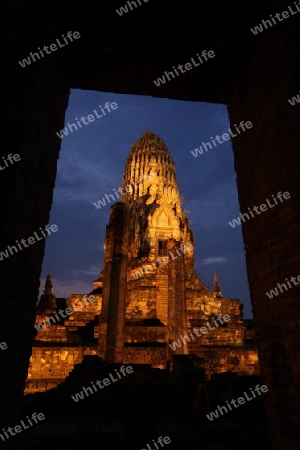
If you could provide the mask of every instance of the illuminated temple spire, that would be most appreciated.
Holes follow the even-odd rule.
[[[124,335],[124,325],[136,324],[137,320],[153,320],[165,327],[165,345],[187,334],[185,282],[194,275],[193,239],[187,218],[182,211],[176,177],[174,161],[164,141],[151,131],[145,131],[131,148],[126,162],[122,184],[121,200],[111,207],[110,220],[106,230],[105,250],[103,272],[102,306],[104,311],[99,328],[99,355],[108,362],[123,362],[124,340],[131,339]],[[175,353],[180,354],[188,354],[187,344],[185,340]],[[173,353],[167,346],[166,360],[171,361]],[[104,283],[108,276],[112,277],[113,283]],[[154,285],[159,288],[153,290]]]
[[[223,298],[223,297],[220,286],[218,278],[218,275],[215,271],[214,276],[214,289],[213,293],[215,298]]]
[[[176,208],[177,213],[181,210],[175,170],[175,165],[172,157],[166,145],[162,139],[151,131],[145,131],[143,135],[138,139],[132,147],[128,156],[123,179],[123,194],[121,201],[127,203],[145,196],[150,197],[146,200],[146,204],[150,204],[157,200],[159,201],[163,197],[165,201]]]
[[[41,297],[37,308],[37,314],[51,314],[55,311],[57,307],[56,302],[56,298],[53,293],[53,288],[52,279],[50,274],[48,274],[46,278],[45,284],[44,287],[44,293]]]
[[[53,288],[52,279],[50,274],[48,274],[46,278],[44,289],[44,294],[53,294]]]

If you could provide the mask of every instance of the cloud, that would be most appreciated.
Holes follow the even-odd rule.
[[[84,152],[73,143],[68,149],[63,148],[61,154],[56,183],[56,188],[54,194],[54,201],[66,203],[70,201],[82,202],[86,202],[91,205],[106,194],[113,194],[113,189],[117,189],[122,185],[121,170],[118,175],[115,170],[114,155],[112,151],[104,157],[98,155],[96,145],[86,147]],[[63,143],[64,148],[68,145]]]
[[[95,266],[89,266],[91,267],[87,270],[85,270],[79,269],[73,270],[70,272],[74,275],[85,275],[98,276],[100,272],[100,268]],[[103,249],[102,247],[101,250]]]
[[[201,265],[207,265],[219,263],[228,263],[228,258],[219,256],[218,257],[214,257],[204,258],[206,259],[202,260]]]

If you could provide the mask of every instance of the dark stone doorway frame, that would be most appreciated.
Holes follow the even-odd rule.
[[[265,401],[275,450],[297,448],[296,431],[299,419],[299,311],[299,286],[271,300],[264,294],[286,278],[298,275],[300,246],[299,105],[292,106],[286,101],[300,90],[299,40],[299,18],[295,16],[255,37],[249,30],[272,12],[285,10],[287,2],[252,2],[250,8],[230,2],[203,6],[201,17],[189,7],[174,10],[174,3],[166,0],[163,7],[150,2],[120,18],[108,1],[103,8],[99,27],[99,14],[90,6],[85,11],[68,6],[35,7],[24,5],[7,10],[7,26],[6,36],[9,50],[4,70],[6,82],[3,94],[7,106],[4,137],[8,141],[1,154],[18,153],[23,160],[8,171],[2,171],[0,179],[2,220],[0,238],[1,250],[48,223],[52,200],[60,142],[55,132],[63,127],[70,89],[75,88],[227,104],[231,123],[249,119],[254,125],[254,134],[250,141],[245,134],[233,140],[233,146],[240,208],[243,212],[250,206],[263,203],[272,193],[290,191],[291,201],[281,213],[272,211],[258,229],[250,221],[242,224],[249,284],[258,341],[263,381],[270,389]],[[7,342],[9,348],[0,354],[2,366],[0,377],[2,408],[1,427],[17,422],[33,339],[37,297],[45,242],[41,241],[24,252],[20,252],[0,262],[1,340]],[[187,62],[202,49],[215,50],[216,58],[202,67],[201,74],[191,71],[157,88],[152,81],[174,65]],[[82,39],[22,69],[18,62],[40,46],[50,44],[69,30],[80,31]]]

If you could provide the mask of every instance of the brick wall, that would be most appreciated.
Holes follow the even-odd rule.
[[[296,93],[300,83],[295,71],[296,65],[293,52],[285,54],[284,43],[278,28],[274,27],[263,34],[260,47],[248,66],[245,76],[246,95],[242,97],[240,92],[236,91],[229,104],[229,111],[231,123],[250,120],[254,127],[242,136],[233,139],[233,144],[240,208],[241,212],[246,212],[247,208],[262,204],[280,191],[290,193],[291,198],[242,224],[248,275],[256,329],[263,382],[269,389],[268,395],[264,395],[275,450],[284,448],[290,450],[300,445],[296,437],[289,431],[295,428],[300,419],[298,406],[300,402],[299,376],[300,366],[299,344],[300,284],[271,299],[265,294],[287,278],[299,275],[300,231],[300,162],[299,105],[292,107],[287,100]]]
[[[57,386],[58,384],[62,383],[73,369],[75,364],[81,363],[84,355],[96,355],[97,353],[95,347],[60,347],[62,346],[56,347],[52,345],[48,347],[33,347],[29,365],[28,376],[26,381],[25,394],[45,391]]]
[[[69,89],[63,82],[63,75],[58,69],[54,58],[46,58],[31,68],[22,69],[15,60],[16,68],[10,74],[10,90],[4,90],[7,106],[7,120],[6,135],[10,143],[2,148],[2,155],[19,153],[21,160],[1,172],[0,183],[1,198],[0,202],[1,210],[5,211],[0,222],[0,248],[2,252],[8,245],[13,245],[17,239],[26,239],[48,223],[52,199],[60,141],[54,131],[63,127],[65,110],[68,102]],[[34,326],[41,268],[45,245],[45,240],[43,239],[0,262],[1,308],[1,341],[6,341],[9,348],[1,353],[1,365],[6,368],[0,372],[0,398],[2,406],[0,413],[1,426],[14,421],[18,415],[24,384],[27,374],[29,359],[35,331]],[[55,240],[55,234],[48,237]]]

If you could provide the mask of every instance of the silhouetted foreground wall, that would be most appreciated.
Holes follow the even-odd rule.
[[[248,277],[256,326],[256,334],[259,345],[259,355],[263,381],[269,387],[269,393],[265,397],[269,422],[275,449],[294,449],[298,447],[292,430],[296,429],[300,419],[299,408],[300,396],[299,373],[300,366],[299,353],[300,284],[286,290],[282,287],[283,292],[269,300],[266,292],[300,274],[300,203],[300,130],[300,104],[292,107],[287,100],[296,90],[296,57],[294,53],[296,40],[291,42],[289,55],[285,54],[283,42],[279,34],[271,32],[263,41],[248,67],[245,74],[247,89],[247,96],[242,104],[237,91],[233,96],[229,104],[230,121],[235,123],[242,117],[253,122],[253,136],[233,140],[240,208],[242,213],[247,212],[248,208],[265,203],[280,191],[290,193],[290,198],[242,224],[246,255]]]
[[[243,230],[250,287],[260,355],[263,381],[270,389],[265,399],[275,449],[293,450],[298,447],[296,432],[298,428],[300,396],[299,381],[299,285],[270,300],[265,293],[289,277],[299,275],[300,204],[299,163],[299,105],[291,106],[286,100],[297,94],[300,86],[298,49],[300,37],[295,24],[300,22],[296,16],[255,37],[248,29],[275,11],[283,11],[282,2],[272,2],[253,2],[249,9],[231,2],[219,6],[216,14],[216,4],[204,5],[200,16],[189,8],[174,9],[174,3],[166,1],[163,7],[150,2],[122,17],[118,16],[111,4],[104,5],[101,21],[91,5],[85,11],[63,6],[50,8],[13,5],[7,16],[7,45],[11,50],[7,57],[4,72],[7,79],[3,89],[4,100],[7,104],[5,131],[3,137],[10,144],[3,146],[2,155],[20,153],[21,161],[2,171],[0,179],[1,196],[0,251],[16,241],[30,236],[49,221],[60,141],[55,132],[62,128],[70,87],[190,100],[228,103],[231,123],[250,120],[253,124],[253,134],[246,133],[233,140],[241,212],[261,203],[281,190],[290,192],[291,200],[244,223]],[[42,240],[0,262],[1,340],[7,342],[9,348],[1,352],[0,392],[1,408],[1,428],[17,421],[29,361],[34,330],[35,309],[45,242]],[[201,49],[215,49],[216,56],[211,64],[203,65],[201,75],[195,70],[167,83],[161,89],[154,86],[153,79],[175,64],[186,62]],[[79,30],[83,38],[23,69],[17,62],[42,45],[49,44],[69,30]],[[154,24],[153,30],[145,34],[145,22]]]

